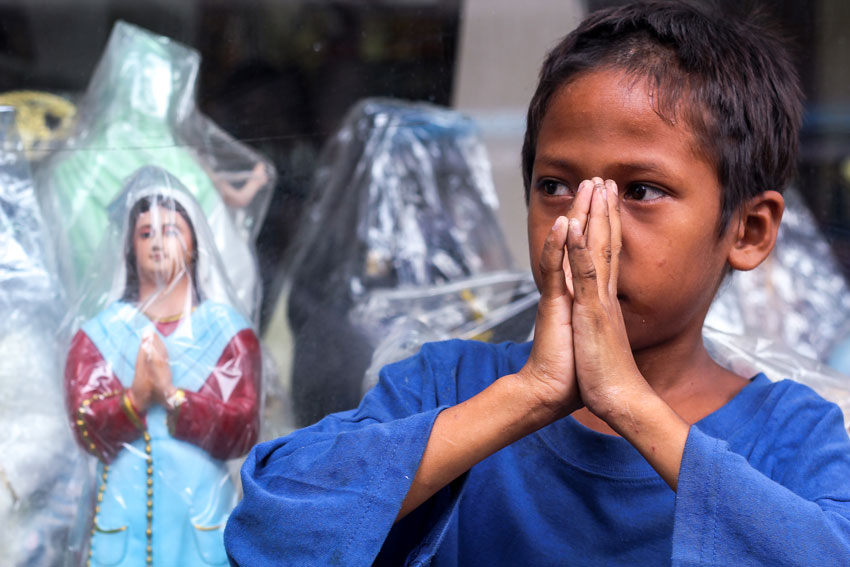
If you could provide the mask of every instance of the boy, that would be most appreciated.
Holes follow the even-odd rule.
[[[772,249],[783,208],[780,192],[793,172],[801,107],[796,76],[780,43],[764,29],[679,3],[651,2],[594,13],[548,55],[530,106],[523,158],[532,267],[541,296],[533,343],[492,345],[457,341],[425,345],[417,356],[384,368],[380,382],[356,410],[333,415],[311,427],[255,448],[243,467],[244,500],[230,518],[225,537],[233,565],[702,565],[850,565],[850,446],[840,410],[799,384],[738,376],[716,364],[704,350],[700,329],[712,299],[727,271],[754,269]]]

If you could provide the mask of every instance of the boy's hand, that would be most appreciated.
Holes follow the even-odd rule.
[[[676,490],[683,451],[689,432],[689,425],[663,400],[658,396],[641,374],[634,360],[617,295],[617,286],[621,233],[617,188],[615,182],[592,178],[593,189],[586,218],[576,214],[570,222],[567,239],[567,247],[574,288],[574,300],[572,308],[573,342],[575,346],[576,378],[582,400],[588,409],[631,443],[647,460],[670,486]]]
[[[557,218],[545,242],[539,263],[541,278],[541,297],[538,305],[532,350],[529,358],[519,375],[531,385],[541,403],[554,412],[557,417],[569,414],[581,407],[582,403],[575,377],[575,359],[573,351],[572,309],[574,289],[569,264],[565,262],[568,227],[568,219],[562,216]],[[585,181],[580,185],[568,214],[572,218],[578,218],[585,223],[592,195],[592,185]]]
[[[591,197],[575,204],[587,206],[582,215],[576,214],[570,220],[567,241],[568,254],[574,289],[573,322],[577,378],[582,399],[588,409],[604,420],[623,397],[648,387],[634,361],[617,295],[617,284],[621,235],[617,186],[613,180],[604,181],[597,177],[588,182]]]

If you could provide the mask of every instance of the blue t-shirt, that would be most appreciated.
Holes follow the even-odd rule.
[[[850,445],[840,409],[806,387],[790,381],[774,382],[759,374],[732,401],[691,427],[675,494],[626,440],[592,431],[568,416],[488,457],[393,527],[393,523],[415,474],[437,413],[477,394],[501,376],[517,372],[529,357],[530,344],[488,344],[458,340],[424,345],[419,354],[383,369],[380,381],[356,410],[330,415],[315,425],[258,446],[249,454],[242,471],[244,499],[232,513],[224,537],[232,565],[342,565],[425,565],[461,567],[473,565],[636,565],[717,566],[850,565]]]

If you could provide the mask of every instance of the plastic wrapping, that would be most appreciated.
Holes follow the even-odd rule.
[[[362,389],[363,394],[377,383],[379,370],[384,366],[416,353],[425,342],[455,338],[479,340],[496,343],[506,341],[523,342],[531,339],[539,297],[531,272],[502,271],[426,287],[373,291],[362,299],[351,312],[352,323],[364,332],[374,350],[370,365],[365,374]]]
[[[326,144],[315,175],[305,217],[294,238],[284,273],[287,279],[279,305],[284,301],[295,342],[291,381],[294,408],[299,425],[309,423],[332,411],[354,407],[360,399],[362,377],[371,357],[370,341],[348,321],[347,314],[357,300],[374,289],[425,286],[510,268],[510,257],[496,217],[497,200],[484,147],[472,121],[455,112],[427,104],[375,99],[362,101],[349,112],[338,132]],[[290,367],[289,360],[280,360],[283,369]],[[269,326],[281,325],[280,317]]]
[[[55,332],[66,306],[48,250],[47,239],[22,144],[14,128],[14,110],[3,106],[0,110],[0,313],[2,317],[0,328],[0,527],[0,566],[41,566],[58,564],[64,556],[84,476],[82,464],[63,416],[60,357],[56,355]]]
[[[249,148],[229,137],[196,109],[194,99],[200,59],[199,53],[169,39],[122,22],[117,22],[79,108],[75,130],[62,150],[53,155],[38,174],[38,188],[45,210],[58,230],[64,273],[75,294],[86,276],[95,250],[108,223],[106,206],[116,197],[128,176],[144,165],[159,165],[175,175],[200,202],[240,303],[252,318],[257,315],[260,298],[260,279],[252,243],[266,213],[275,174],[271,165]]]
[[[845,374],[850,375],[850,337],[847,338],[835,346],[827,361],[830,366]]]
[[[0,105],[14,106],[16,110],[16,126],[23,145],[27,160],[31,163],[39,162],[61,146],[71,133],[76,116],[76,107],[72,102],[60,96],[40,91],[19,90],[0,93]]]
[[[706,325],[731,334],[762,337],[783,344],[806,357],[826,362],[838,343],[850,337],[850,290],[832,254],[829,244],[818,230],[816,222],[799,195],[791,189],[785,195],[786,207],[774,250],[758,268],[749,272],[732,273],[723,285],[706,318]]]
[[[850,383],[847,376],[816,360],[801,355],[780,342],[762,337],[730,334],[707,326],[703,328],[704,343],[712,357],[720,364],[741,376],[750,377],[760,372],[764,373],[772,380],[791,379],[810,387],[824,398],[838,405],[843,411],[845,418],[845,426],[850,434]]]
[[[108,210],[112,221],[69,329],[72,336],[65,368],[65,385],[68,416],[78,443],[98,460],[93,513],[79,521],[89,528],[74,548],[89,565],[194,565],[227,564],[222,538],[225,521],[238,496],[226,461],[244,455],[259,435],[263,365],[260,344],[248,320],[236,305],[205,218],[196,201],[178,179],[159,167],[147,166],[134,173]]]

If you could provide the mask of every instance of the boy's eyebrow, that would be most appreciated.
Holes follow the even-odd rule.
[[[626,161],[614,162],[608,165],[611,171],[619,174],[628,173],[632,174],[644,172],[653,173],[661,175],[669,175],[669,172],[660,161],[644,160],[642,161]],[[573,172],[581,169],[572,162],[560,157],[552,156],[538,155],[535,164]],[[609,174],[605,172],[598,172]]]
[[[649,172],[664,175],[668,175],[668,170],[664,168],[663,164],[652,161],[640,161],[636,162],[624,162],[616,165],[615,169],[632,172]]]
[[[571,162],[560,157],[552,156],[547,156],[542,154],[538,154],[535,159],[535,165],[539,164],[562,169],[573,169],[574,167]]]

